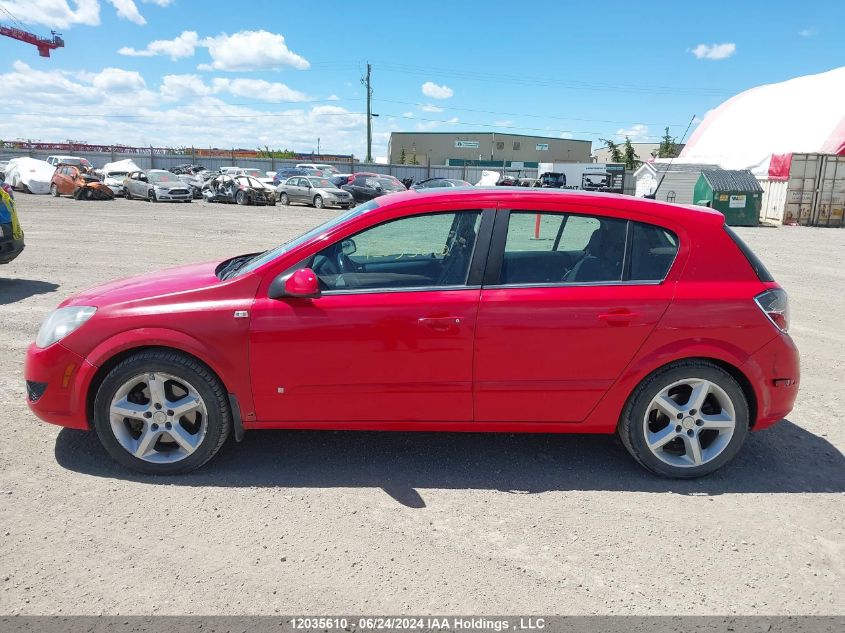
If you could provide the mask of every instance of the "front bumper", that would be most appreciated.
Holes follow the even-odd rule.
[[[42,349],[33,344],[27,350],[24,369],[24,376],[27,383],[27,404],[32,412],[45,422],[71,428],[85,430],[90,429],[87,412],[86,395],[97,368],[85,359],[57,343]]]
[[[753,430],[761,430],[771,426],[788,415],[793,408],[798,392],[800,380],[800,360],[798,351],[791,338],[783,333],[778,336],[750,357],[739,369],[748,377],[754,389],[757,402],[757,409]]]
[[[7,236],[12,236],[12,224],[2,224],[2,233],[4,237],[0,238],[0,264],[5,264],[11,262],[25,249],[24,238],[17,240]]]
[[[157,190],[155,193],[157,200],[162,201],[182,201],[180,202],[191,201],[193,198],[193,194],[189,191],[182,193],[173,193],[167,192],[159,193]]]

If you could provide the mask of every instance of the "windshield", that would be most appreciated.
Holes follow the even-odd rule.
[[[158,172],[152,171],[147,174],[149,182],[178,182],[177,176],[169,172]]]
[[[249,176],[238,176],[237,181],[241,184],[243,184],[253,188],[261,189],[265,187],[261,182],[256,179]]]
[[[319,188],[334,188],[334,186],[328,179],[322,178],[308,178],[309,181],[312,187]]]
[[[271,261],[327,231],[351,219],[378,208],[377,200],[371,200],[329,220],[328,221],[297,237],[257,256],[251,260],[232,276],[236,277],[250,272]]]

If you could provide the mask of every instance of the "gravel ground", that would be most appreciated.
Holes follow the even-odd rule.
[[[29,244],[24,254],[0,273],[0,614],[323,614],[327,613],[794,614],[845,614],[845,475],[842,380],[845,370],[845,230],[785,227],[739,230],[792,296],[793,332],[803,358],[802,391],[790,420],[750,437],[738,459],[714,476],[694,482],[663,481],[642,471],[611,437],[315,432],[250,432],[242,444],[229,443],[207,467],[189,476],[161,479],[134,475],[113,465],[91,434],[41,424],[24,406],[23,355],[44,316],[66,295],[109,279],[174,264],[262,250],[335,214],[304,207],[246,208],[195,203],[190,206],[119,201],[98,203],[19,195],[19,210]]]

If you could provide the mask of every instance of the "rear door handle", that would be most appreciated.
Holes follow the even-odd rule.
[[[424,318],[419,318],[418,323],[423,326],[438,332],[447,332],[454,329],[458,329],[461,323],[461,319],[457,317],[426,317]]]
[[[629,324],[642,316],[638,313],[632,312],[625,309],[620,309],[618,310],[612,310],[606,313],[599,314],[598,319],[607,323],[612,326],[624,326]]]

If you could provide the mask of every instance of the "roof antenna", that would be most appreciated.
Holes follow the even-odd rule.
[[[643,197],[650,199],[655,199],[656,195],[672,164],[676,156],[674,154],[670,160],[659,181],[656,187],[652,193]],[[683,145],[684,140],[690,128],[696,117],[696,115],[693,115],[681,139],[680,145]]]

